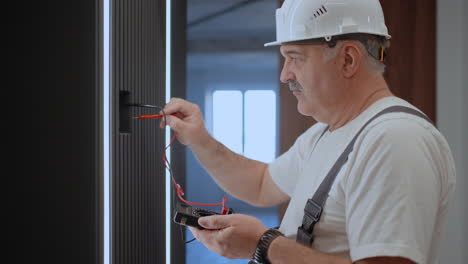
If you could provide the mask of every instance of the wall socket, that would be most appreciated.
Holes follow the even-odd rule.
[[[131,96],[129,91],[119,91],[119,132],[128,134],[132,132],[132,126],[131,128],[132,118],[132,107],[130,106],[131,102]]]

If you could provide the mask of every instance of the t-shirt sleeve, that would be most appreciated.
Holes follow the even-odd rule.
[[[367,258],[386,256],[403,257],[418,263],[426,263],[426,257],[430,248],[438,211],[440,192],[440,180],[438,174],[437,148],[429,130],[419,124],[412,124],[406,121],[404,126],[387,121],[387,125],[378,125],[374,127],[356,143],[355,154],[351,153],[349,162],[355,163],[345,180],[347,230],[350,248],[350,254],[353,262]]]
[[[297,139],[291,148],[271,163],[269,164],[268,169],[273,180],[276,184],[283,192],[291,197],[302,169],[304,160],[311,150],[311,146],[317,138],[320,130],[324,130],[324,126],[317,123],[301,135]]]

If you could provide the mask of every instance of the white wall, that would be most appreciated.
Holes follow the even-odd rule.
[[[467,88],[468,80],[468,49],[464,48],[468,45],[468,20],[466,16],[468,12],[468,3],[463,0],[437,0],[437,120],[439,128],[446,137],[452,149],[457,169],[457,184],[454,202],[449,212],[446,237],[442,245],[442,257],[440,263],[460,264],[467,263],[468,255],[468,205],[466,201],[468,197],[468,138],[468,96]]]
[[[468,220],[468,162],[468,109],[467,105],[468,97],[468,49],[467,51],[468,43],[468,2],[465,0],[463,4],[463,8],[464,20],[463,24],[464,40],[464,63],[465,61],[464,70],[463,95],[464,100],[463,123],[464,123],[462,136],[464,141],[463,148],[464,150],[463,155],[464,161],[462,164],[464,167],[464,186],[463,190],[465,190],[464,198],[463,202],[464,206],[464,219],[465,227],[463,235],[466,240],[464,242],[464,254],[465,263],[468,258],[468,227],[466,227]]]

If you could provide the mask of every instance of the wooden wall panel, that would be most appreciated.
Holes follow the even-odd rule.
[[[392,37],[392,45],[389,51],[389,55],[387,63],[387,70],[385,77],[392,91],[398,96],[408,101],[416,106],[426,113],[435,122],[436,104],[436,5],[435,0],[380,0],[384,11],[387,26]]]

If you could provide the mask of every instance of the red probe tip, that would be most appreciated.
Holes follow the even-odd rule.
[[[140,115],[142,116],[138,116],[131,118],[134,119],[153,119],[162,118],[165,116],[161,115]],[[180,118],[178,114],[176,113],[174,113],[170,115],[175,116]]]

